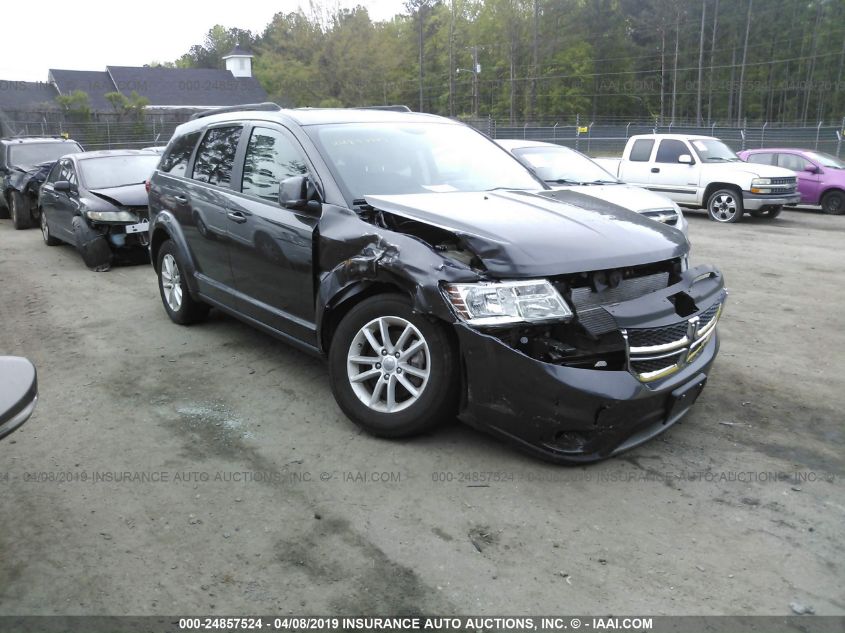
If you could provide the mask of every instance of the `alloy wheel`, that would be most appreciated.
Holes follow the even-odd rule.
[[[738,212],[737,204],[734,196],[728,193],[721,193],[713,198],[710,203],[710,212],[712,217],[719,222],[730,222]]]
[[[383,413],[395,413],[408,408],[418,400],[428,383],[431,370],[431,356],[428,344],[419,329],[405,319],[395,316],[383,316],[372,320],[361,328],[353,339],[347,354],[347,375],[354,393],[361,402],[371,409]]]
[[[160,275],[161,279],[161,283],[168,306],[174,312],[178,312],[182,305],[182,298],[181,275],[178,265],[174,257],[168,253],[162,258],[162,266]]]

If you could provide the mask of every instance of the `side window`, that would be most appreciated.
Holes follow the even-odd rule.
[[[65,180],[69,182],[73,185],[77,185],[77,179],[75,171],[72,165],[69,161],[62,161],[61,166],[62,164],[61,175],[60,180]]]
[[[278,201],[279,183],[288,177],[307,174],[307,169],[301,150],[281,132],[271,129],[258,127],[253,129],[246,152],[241,188],[243,193],[256,196],[274,202]]]
[[[798,172],[802,172],[809,163],[803,158],[794,154],[782,153],[784,154],[778,154],[778,166],[786,168]]]
[[[773,154],[769,153],[756,153],[748,156],[747,162],[751,163],[771,165],[773,164]]]
[[[200,136],[200,132],[195,132],[183,136],[175,140],[169,151],[163,156],[158,168],[162,171],[177,176],[185,176],[188,163],[194,148]]]
[[[56,182],[62,178],[58,177],[62,170],[62,164],[58,161],[53,167],[50,172],[45,182],[52,183]]]
[[[634,142],[629,157],[629,161],[640,162],[647,162],[649,161],[654,144],[654,140],[650,139],[641,139]]]
[[[199,146],[194,164],[192,178],[198,181],[225,187],[229,185],[238,143],[242,129],[239,125],[235,127],[219,127],[209,129]]]
[[[672,139],[663,139],[660,143],[655,160],[655,162],[664,163],[677,163],[680,156],[684,154],[690,154],[690,151],[684,142]]]

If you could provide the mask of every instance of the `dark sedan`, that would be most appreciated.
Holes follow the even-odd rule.
[[[65,242],[75,246],[88,267],[96,271],[107,271],[116,257],[142,255],[147,245],[148,213],[145,183],[158,164],[159,154],[144,150],[111,150],[67,155],[56,163],[43,186],[39,198],[40,220],[44,242],[50,246]]]

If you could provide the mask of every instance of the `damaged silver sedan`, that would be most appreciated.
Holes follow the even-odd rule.
[[[176,324],[201,321],[214,306],[307,351],[328,358],[332,389],[340,408],[358,425],[379,436],[398,437],[421,432],[455,416],[546,459],[567,463],[599,460],[642,443],[671,426],[687,412],[703,388],[718,348],[717,324],[726,296],[721,274],[714,267],[687,268],[689,243],[681,231],[605,201],[593,208],[540,194],[545,186],[502,148],[471,128],[440,117],[379,109],[281,109],[270,103],[201,115],[178,128],[150,182],[150,249],[165,311]]]

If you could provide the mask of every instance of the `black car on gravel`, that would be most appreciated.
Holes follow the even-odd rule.
[[[142,150],[106,150],[73,154],[62,157],[53,167],[41,189],[38,204],[40,226],[45,244],[52,246],[65,242],[75,246],[88,267],[96,271],[108,271],[115,258],[146,259],[148,240],[148,213],[146,183],[159,161],[159,153]]]
[[[688,411],[702,389],[718,349],[717,324],[726,295],[721,274],[713,266],[687,267],[689,245],[682,231],[599,199],[592,208],[536,194],[546,187],[496,143],[469,127],[437,116],[379,109],[283,109],[266,104],[204,115],[178,127],[150,182],[150,248],[165,311],[176,324],[196,323],[214,306],[303,350],[328,359],[331,386],[340,408],[356,423],[376,436],[399,437],[421,432],[455,416],[545,458],[561,462],[595,461],[637,445],[670,427]]]
[[[82,148],[77,142],[61,137],[16,137],[0,139],[0,217],[11,217],[15,228],[22,229],[29,228],[38,221],[37,199],[40,187],[58,158],[70,153],[83,152]]]

